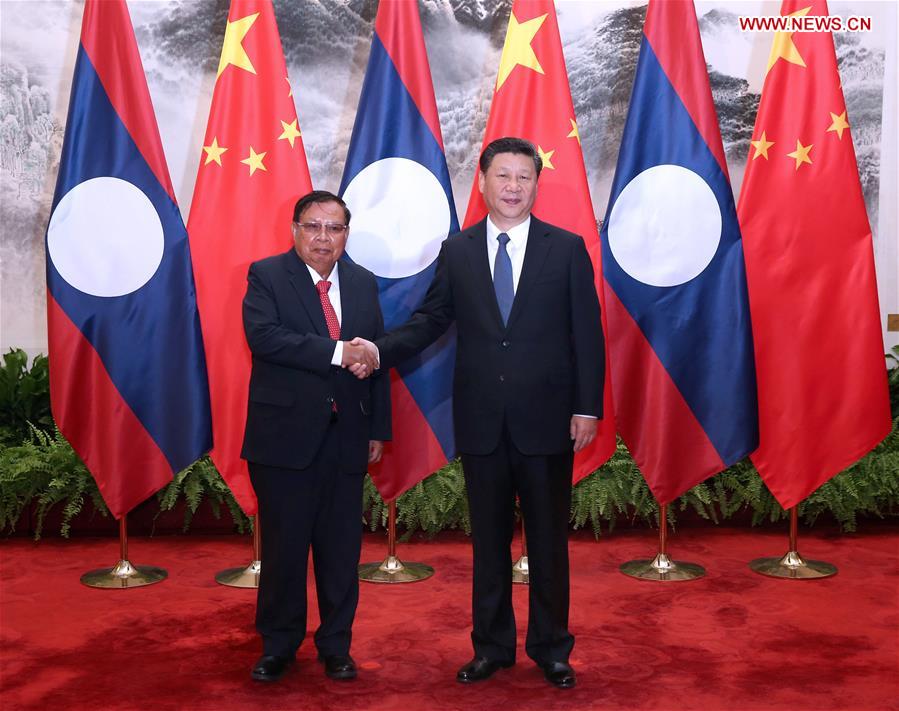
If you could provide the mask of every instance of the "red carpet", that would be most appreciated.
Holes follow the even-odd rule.
[[[572,535],[572,630],[577,639],[572,661],[579,674],[579,687],[568,692],[550,688],[522,651],[527,589],[516,585],[516,607],[520,629],[518,665],[485,682],[467,688],[454,682],[455,670],[468,659],[470,549],[464,536],[448,534],[433,541],[401,545],[401,558],[433,564],[438,573],[427,582],[395,586],[363,585],[352,653],[361,667],[357,682],[331,682],[324,677],[310,643],[303,644],[296,668],[276,686],[251,682],[248,671],[261,649],[252,625],[255,591],[223,588],[212,581],[218,569],[248,562],[249,540],[230,536],[186,536],[131,539],[131,561],[167,567],[170,579],[149,588],[109,591],[89,589],[77,582],[81,572],[113,563],[118,549],[114,538],[2,542],[0,653],[3,709],[335,709],[466,710],[541,709],[862,710],[899,709],[899,527],[870,524],[860,534],[841,536],[801,531],[800,550],[806,557],[827,560],[839,566],[839,575],[824,581],[779,581],[758,576],[745,567],[748,559],[785,552],[784,532],[707,528],[681,531],[671,539],[673,556],[705,565],[710,574],[702,580],[682,583],[652,583],[628,579],[616,570],[621,562],[655,552],[653,532],[617,532],[597,543],[585,534]],[[362,560],[383,558],[384,537],[367,535]]]

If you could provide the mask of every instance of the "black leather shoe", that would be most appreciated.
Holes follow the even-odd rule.
[[[551,684],[562,689],[569,689],[575,687],[576,683],[576,676],[572,667],[566,662],[555,661],[543,663],[539,665],[543,672],[545,679]]]
[[[353,659],[348,655],[332,655],[328,656],[319,656],[319,660],[324,664],[326,677],[336,680],[351,680],[356,678],[357,674],[356,665]]]
[[[256,681],[273,682],[278,680],[282,677],[289,667],[293,665],[294,659],[290,657],[262,655],[251,670],[251,678]]]
[[[492,660],[484,657],[474,657],[471,661],[458,670],[456,678],[459,683],[472,683],[485,680],[490,677],[501,668],[507,668],[512,666],[513,662],[504,662]]]

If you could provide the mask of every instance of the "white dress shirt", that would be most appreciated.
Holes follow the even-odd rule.
[[[335,264],[327,280],[331,285],[327,293],[336,314],[338,324],[342,323],[342,312],[340,294],[339,272],[338,265]],[[331,364],[337,366],[341,366],[343,355],[343,342],[338,339],[331,360]],[[319,282],[324,280],[317,271],[307,264],[305,264],[313,280],[313,284],[316,288]]]
[[[513,294],[517,292],[517,288],[522,270],[527,243],[529,228],[531,219],[529,214],[525,221],[505,231],[510,240],[506,247],[511,262],[513,281]],[[486,226],[488,262],[492,278],[494,270],[496,257],[499,247],[497,238],[503,231],[496,226],[488,215]]]

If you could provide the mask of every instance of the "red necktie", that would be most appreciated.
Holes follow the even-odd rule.
[[[316,284],[328,329],[329,335],[332,339],[339,340],[340,327],[336,313],[332,304],[328,296],[328,292],[332,283],[325,280],[321,280]],[[332,410],[335,414],[337,410],[336,402],[332,402]]]
[[[335,340],[339,340],[340,330],[340,325],[334,308],[328,296],[328,292],[332,283],[325,280],[320,280],[316,285],[319,295],[330,337]]]

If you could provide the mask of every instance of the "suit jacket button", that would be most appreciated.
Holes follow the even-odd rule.
[[[504,375],[500,375],[499,378],[500,382],[504,382]]]
[[[503,340],[501,344],[502,347],[504,348],[508,348],[510,344],[508,340]]]

